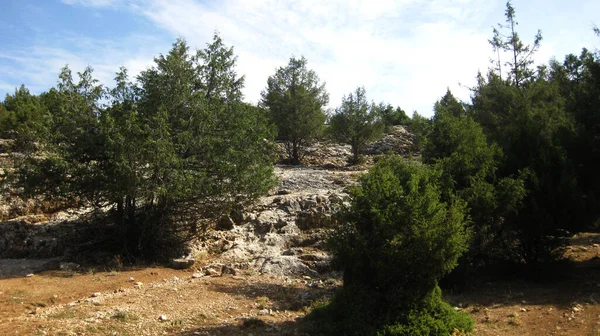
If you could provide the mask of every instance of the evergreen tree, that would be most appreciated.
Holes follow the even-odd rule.
[[[196,58],[200,63],[198,68],[200,80],[198,84],[199,88],[205,92],[206,98],[211,99],[217,98],[228,101],[240,101],[243,97],[242,90],[244,86],[244,76],[238,77],[235,68],[237,58],[234,54],[233,47],[227,48],[224,44],[220,36],[215,32],[212,43],[208,44],[206,48],[197,51]]]
[[[326,118],[323,108],[328,102],[329,97],[325,89],[325,83],[321,84],[317,74],[312,70],[307,70],[307,60],[303,57],[299,59],[291,58],[287,66],[278,68],[274,75],[268,78],[267,87],[262,93],[262,99],[261,104],[269,110],[271,120],[277,127],[279,139],[284,141],[290,163],[295,165],[300,164],[306,146],[323,131]]]
[[[6,95],[5,99],[0,105],[0,135],[8,137],[17,137],[18,141],[16,150],[24,150],[26,146],[31,146],[37,140],[35,134],[41,131],[48,125],[50,116],[48,111],[39,97],[31,94],[25,86],[21,85],[18,89],[16,89],[14,95]]]
[[[473,238],[470,250],[464,263],[476,263],[480,265],[493,259],[512,257],[512,251],[502,250],[513,237],[509,237],[505,227],[506,219],[516,214],[520,207],[525,194],[523,180],[519,177],[507,177],[501,178],[496,175],[498,166],[502,161],[502,152],[498,145],[489,142],[481,127],[465,110],[449,91],[435,105],[432,129],[423,154],[423,162],[437,166],[442,173],[443,199],[452,199],[456,194],[467,203],[472,222]]]
[[[271,149],[268,140],[271,136],[266,117],[256,108],[241,101],[241,79],[235,76],[235,59],[230,48],[224,47],[220,38],[216,35],[214,41],[194,57],[183,40],[176,41],[168,54],[157,57],[153,67],[141,73],[136,84],[131,82],[124,67],[116,74],[116,88],[106,91],[93,80],[91,69],[79,74],[80,80],[75,84],[67,67],[62,70],[58,90],[52,90],[43,96],[52,113],[51,135],[44,142],[46,156],[41,162],[32,158],[22,169],[23,180],[29,192],[46,196],[70,198],[94,206],[95,210],[107,209],[119,228],[124,250],[131,255],[152,258],[182,253],[178,244],[193,236],[220,216],[229,212],[233,206],[246,204],[268,190],[273,183]],[[105,107],[98,103],[106,92],[109,104]]]
[[[410,122],[410,118],[406,114],[406,112],[399,107],[394,109],[392,105],[388,104],[384,104],[383,102],[377,105],[376,108],[377,112],[380,116],[381,120],[384,125],[385,132],[388,132],[392,126],[399,125],[406,125]]]
[[[373,140],[382,134],[383,124],[380,120],[378,115],[376,105],[367,101],[364,87],[358,87],[355,92],[343,97],[341,106],[337,108],[335,114],[331,117],[330,126],[334,137],[340,141],[351,144],[352,150],[352,162],[356,164],[359,160],[360,151],[367,141]]]
[[[414,135],[412,146],[412,151],[419,152],[425,148],[428,140],[427,140],[432,127],[432,122],[430,119],[420,115],[417,111],[414,111],[412,117],[408,123],[408,129]]]
[[[325,309],[331,319],[322,324],[332,324],[332,328],[337,334],[354,335],[370,335],[385,329],[384,334],[419,334],[419,330],[429,330],[429,334],[446,335],[456,329],[469,331],[474,323],[466,316],[456,312],[447,304],[442,301],[437,281],[454,268],[460,255],[467,250],[470,233],[466,226],[468,220],[465,203],[457,199],[443,203],[438,182],[440,171],[417,162],[407,163],[401,157],[389,157],[378,162],[361,180],[360,186],[352,191],[352,205],[342,214],[341,223],[330,242],[334,253],[334,262],[344,269],[344,282],[342,290]],[[324,312],[318,311],[312,314],[317,318]]]
[[[558,229],[577,230],[583,222],[578,216],[582,214],[582,195],[577,183],[573,164],[567,156],[564,139],[573,136],[573,121],[565,112],[565,105],[556,85],[539,76],[532,80],[527,87],[519,87],[505,83],[494,74],[489,74],[487,81],[480,77],[480,82],[474,93],[472,110],[475,118],[480,121],[486,133],[491,140],[499,144],[504,154],[504,159],[498,166],[498,177],[524,176],[527,195],[518,214],[506,224],[515,235],[518,248],[512,248],[520,257],[532,264],[550,261],[561,255],[555,248],[561,241],[549,237],[561,236]]]
[[[489,42],[498,54],[498,75],[502,78],[502,64],[500,59],[501,51],[509,53],[511,59],[504,64],[509,68],[509,72],[508,79],[517,87],[519,87],[533,77],[534,73],[530,68],[533,63],[533,55],[539,47],[542,40],[540,29],[535,36],[533,44],[529,45],[525,45],[521,40],[516,30],[517,23],[515,10],[510,1],[507,1],[505,10],[506,24],[498,24],[498,28],[493,29],[494,36]],[[505,34],[499,30],[506,30]]]
[[[579,56],[571,54],[566,56],[563,64],[553,61],[550,65],[550,79],[558,85],[561,95],[565,100],[565,109],[575,122],[575,135],[565,139],[566,149],[576,171],[578,184],[585,196],[585,218],[584,222],[586,227],[591,227],[596,224],[599,216],[600,190],[600,179],[597,172],[600,168],[600,115],[599,111],[600,101],[600,63],[598,53],[593,53],[584,48]]]
[[[13,129],[13,125],[12,127],[13,121],[13,117],[5,107],[3,102],[1,103],[0,104],[0,135],[6,137],[8,132]]]

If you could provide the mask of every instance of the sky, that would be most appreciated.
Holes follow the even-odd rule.
[[[505,0],[173,0],[0,0],[0,98],[22,84],[37,94],[55,86],[61,68],[67,64],[75,74],[90,65],[94,70],[94,76],[109,87],[114,85],[113,77],[120,66],[125,66],[132,76],[152,66],[154,57],[168,52],[176,38],[185,38],[192,49],[204,48],[216,30],[238,56],[238,73],[245,75],[245,101],[257,103],[270,75],[279,67],[285,66],[291,57],[306,56],[309,69],[314,70],[325,84],[330,96],[329,109],[339,106],[342,97],[364,85],[369,100],[400,106],[409,114],[416,110],[420,114],[431,117],[434,103],[449,89],[461,100],[468,101],[478,71],[487,72],[495,55],[488,41],[492,36],[492,27],[504,21]],[[553,56],[561,62],[568,53],[579,54],[584,46],[592,51],[600,47],[600,38],[591,31],[595,24],[600,26],[600,0],[513,0],[521,39],[530,43],[538,29],[542,30],[543,42],[534,59],[539,64],[547,63]]]

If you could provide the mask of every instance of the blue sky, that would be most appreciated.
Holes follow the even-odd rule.
[[[39,93],[54,86],[61,67],[68,64],[75,73],[88,65],[94,67],[96,79],[111,87],[114,74],[120,66],[126,66],[133,75],[152,65],[153,57],[168,51],[175,38],[184,37],[193,48],[203,48],[210,39],[214,31],[218,30],[227,45],[232,45],[238,57],[238,73],[246,75],[245,100],[257,102],[269,76],[280,66],[284,66],[292,55],[307,57],[309,66],[326,82],[332,108],[339,104],[343,95],[352,91],[358,86],[365,86],[368,97],[376,102],[387,102],[411,112],[416,109],[420,114],[431,116],[433,103],[449,88],[461,99],[469,100],[468,87],[474,85],[477,70],[487,71],[493,52],[487,41],[492,35],[492,26],[504,20],[505,0],[301,0],[295,1],[260,0],[0,0],[0,97],[13,92],[16,87],[24,83],[32,92]],[[541,29],[544,39],[535,60],[539,63],[547,63],[554,55],[559,61],[568,53],[580,53],[582,46],[594,50],[600,47],[600,39],[591,32],[594,24],[600,25],[600,0],[513,0],[517,15],[519,34],[524,41],[531,41],[537,29]]]

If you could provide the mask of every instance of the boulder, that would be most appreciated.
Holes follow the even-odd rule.
[[[263,258],[258,258],[255,262],[256,267],[260,273],[278,275],[305,275],[316,276],[317,272],[311,269],[300,260],[294,256],[275,256],[277,257]]]
[[[171,262],[171,267],[175,269],[187,269],[193,266],[195,262],[195,260],[190,258],[181,258],[177,259],[173,259]]]

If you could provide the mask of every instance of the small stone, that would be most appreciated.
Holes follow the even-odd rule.
[[[527,309],[525,308],[521,308],[520,311],[523,312],[527,312]]]
[[[270,314],[270,310],[268,309],[263,309],[259,311],[258,314],[259,315],[268,315]]]
[[[181,258],[179,259],[173,259],[171,263],[172,268],[177,269],[186,269],[191,267],[194,265],[195,261],[194,259],[187,259]]]
[[[27,273],[26,277],[32,277],[35,275],[32,273],[28,274]]]
[[[91,297],[93,297],[93,298],[101,296],[101,293],[100,292],[96,292],[92,294]]]
[[[522,300],[521,303],[523,304],[527,304],[527,301],[526,300]]]
[[[134,284],[134,288],[140,289],[142,288],[144,284],[141,282],[137,282]]]
[[[160,320],[158,321],[167,321],[168,319],[166,315],[160,315],[158,319]]]
[[[311,277],[309,276],[303,276],[302,278],[305,280],[311,280]]]
[[[135,280],[133,277],[129,277],[128,280],[130,282],[134,282]]]
[[[207,268],[205,271],[205,274],[209,276],[219,276],[219,274],[215,269],[211,268]]]
[[[200,278],[204,276],[202,273],[193,273],[191,277],[195,279],[198,278]]]
[[[236,275],[237,273],[236,269],[230,266],[225,265],[225,266],[222,267],[221,274],[225,274]]]
[[[178,282],[180,279],[176,276],[174,276],[171,280],[174,282]]]

